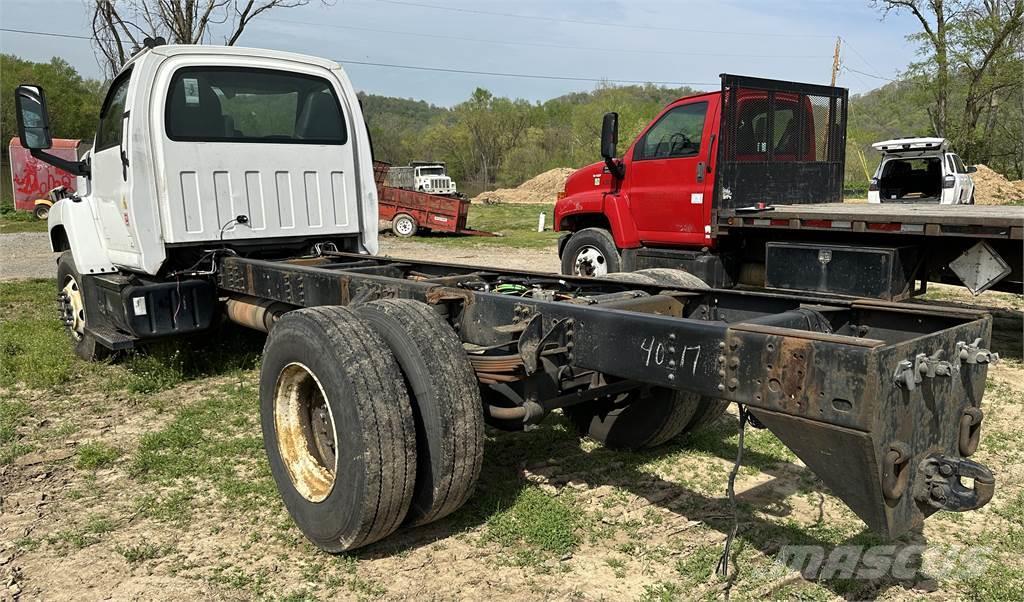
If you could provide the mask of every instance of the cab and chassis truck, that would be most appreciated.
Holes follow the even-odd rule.
[[[558,247],[564,274],[594,275],[651,268],[685,269],[715,287],[742,285],[898,301],[926,291],[929,281],[963,285],[976,294],[988,289],[1024,293],[1024,206],[843,203],[848,91],[842,88],[724,74],[720,90],[679,99],[666,106],[641,132],[621,157],[617,157],[617,114],[607,114],[602,132],[602,161],[571,173],[554,211],[555,229],[564,232]]]
[[[49,217],[61,316],[77,353],[88,360],[163,337],[202,336],[222,314],[244,326],[268,332],[259,378],[261,426],[270,469],[290,516],[311,542],[331,553],[354,549],[385,537],[403,525],[424,525],[456,511],[472,493],[482,465],[484,425],[522,432],[559,409],[583,435],[615,448],[649,448],[706,425],[736,402],[776,435],[873,530],[896,538],[939,510],[966,511],[984,506],[995,493],[992,471],[969,459],[979,442],[992,320],[984,313],[883,302],[711,288],[683,270],[647,270],[642,282],[557,275],[377,257],[377,207],[369,139],[352,85],[336,62],[279,52],[231,47],[149,45],[116,76],[103,103],[93,152],[81,163],[49,156],[50,136],[44,91],[28,84],[16,90],[19,137],[35,155],[83,178],[78,195],[56,203]]]

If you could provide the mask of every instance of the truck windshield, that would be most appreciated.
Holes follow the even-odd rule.
[[[419,172],[421,176],[444,176],[444,168],[438,167],[423,167],[425,168],[420,168]]]
[[[168,137],[174,141],[344,144],[347,140],[347,133],[337,97],[328,81],[318,77],[263,69],[228,67],[186,67],[178,70],[173,76],[168,94],[165,125]]]

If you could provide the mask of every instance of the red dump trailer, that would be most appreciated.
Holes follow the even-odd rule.
[[[379,161],[374,161],[374,170],[379,200],[378,204],[379,218],[392,222],[392,231],[399,237],[410,237],[422,231],[430,231],[493,237],[493,233],[474,230],[466,226],[470,203],[468,199],[456,197],[436,195],[383,185],[391,164]]]

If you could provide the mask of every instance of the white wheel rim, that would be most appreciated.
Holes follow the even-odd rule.
[[[413,230],[413,224],[411,219],[405,217],[401,217],[395,221],[395,228],[397,232],[403,235],[407,235],[412,234]]]
[[[338,446],[334,418],[321,383],[308,367],[296,362],[286,365],[278,377],[274,397],[274,418],[277,443],[282,462],[296,491],[310,502],[319,503],[328,497],[335,484],[338,459]]]
[[[62,291],[66,296],[68,306],[71,312],[71,323],[67,325],[75,340],[79,340],[84,336],[85,320],[85,315],[84,304],[80,287],[78,283],[74,277],[69,275],[66,279],[66,283]]]
[[[589,276],[602,276],[608,274],[608,269],[607,260],[603,253],[595,247],[587,245],[580,249],[577,253],[574,264],[574,271],[576,275]]]

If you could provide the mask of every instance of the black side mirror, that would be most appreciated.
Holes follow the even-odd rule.
[[[618,135],[618,114],[614,112],[609,112],[604,114],[601,135],[601,157],[606,160],[613,159],[616,155]]]
[[[18,133],[21,145],[25,148],[31,150],[43,150],[51,148],[52,144],[45,94],[40,86],[20,85],[15,89],[15,99]]]
[[[967,173],[976,173],[978,170],[976,166],[972,165],[967,167]]]

